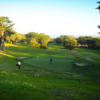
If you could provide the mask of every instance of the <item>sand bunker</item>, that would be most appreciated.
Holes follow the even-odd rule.
[[[15,59],[25,59],[30,57],[18,57]]]
[[[92,64],[86,63],[75,63],[76,65],[81,66],[87,66]]]

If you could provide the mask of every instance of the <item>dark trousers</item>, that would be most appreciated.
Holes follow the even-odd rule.
[[[49,62],[52,64],[52,61]]]
[[[18,69],[20,69],[20,65],[18,65]]]

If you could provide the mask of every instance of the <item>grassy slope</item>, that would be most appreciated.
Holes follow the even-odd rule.
[[[91,50],[80,48],[76,48],[74,52],[70,52],[70,51],[64,49],[63,47],[55,45],[56,44],[50,45],[49,46],[49,50],[35,49],[34,49],[27,45],[23,44],[24,45],[7,45],[6,48],[6,52],[0,51],[0,96],[0,100],[34,100],[32,99],[39,100],[48,100],[46,99],[53,100],[78,100],[82,99],[85,100],[99,100],[100,98],[100,94],[99,96],[100,90],[100,83],[95,81],[95,80],[100,79],[100,74],[99,72],[100,68],[100,64],[88,61],[84,59],[84,56],[94,54],[92,55],[96,55],[100,54],[100,51]],[[40,67],[38,67],[35,65],[30,65],[23,62],[23,60],[21,60],[22,64],[21,66],[21,70],[19,71],[15,65],[18,62],[14,59],[17,57],[21,57],[23,56],[31,57],[44,56],[50,56],[61,57],[65,57],[68,59],[72,59],[73,61],[71,64],[72,69],[71,69],[67,71],[67,75],[62,74],[44,73],[37,73],[40,75],[37,77],[35,76],[35,72],[26,72],[23,70],[47,70]],[[84,62],[93,63],[91,64],[93,65],[89,66],[80,67],[74,64],[76,62]],[[70,55],[74,57],[67,57],[64,55],[65,53]],[[74,58],[76,56],[83,57],[83,59]],[[76,54],[78,53],[79,51],[81,55]]]

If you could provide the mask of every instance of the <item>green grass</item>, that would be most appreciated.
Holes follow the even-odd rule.
[[[76,48],[75,51],[79,52],[83,55],[88,56],[95,60],[100,61],[100,50],[96,50],[85,48]]]
[[[70,59],[66,58],[67,57],[62,57],[48,56],[38,56],[36,57],[24,60],[23,62],[29,64],[30,65],[34,65],[40,68],[46,69],[52,71],[66,72],[67,71],[71,69],[72,69],[72,67],[71,62],[74,60]],[[52,64],[50,64],[50,59],[51,57],[53,61],[52,60]]]
[[[76,48],[75,51],[71,51],[71,53],[69,50],[65,49],[61,46],[54,44],[49,44],[49,49],[45,49],[45,50],[37,48],[33,49],[31,46],[26,44],[12,45],[8,44],[10,45],[6,45],[6,51],[0,51],[0,100],[100,100],[100,82],[95,81],[100,79],[100,63],[97,63],[89,61],[85,59],[84,60],[85,56],[88,56],[96,60],[100,61],[100,51],[82,48]],[[21,70],[16,70],[19,69],[15,65],[18,61],[17,62],[16,57],[23,57],[23,56],[27,57],[31,57],[29,59],[25,59],[21,60],[22,65],[21,66]],[[60,72],[65,74],[46,73],[40,72],[28,72],[24,70],[38,70]],[[82,67],[75,65],[75,62],[80,62],[89,63],[93,64],[89,66],[84,66]],[[53,59],[53,64],[51,65],[49,60],[51,56]],[[36,73],[40,75],[39,76],[35,76]],[[71,55],[70,56],[65,56],[65,54]],[[80,57],[81,58],[76,58],[76,57]]]

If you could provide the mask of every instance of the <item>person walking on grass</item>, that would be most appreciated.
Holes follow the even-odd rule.
[[[18,64],[18,68],[20,71],[20,67],[21,63],[19,60]]]
[[[52,58],[50,58],[50,62],[52,65]]]

